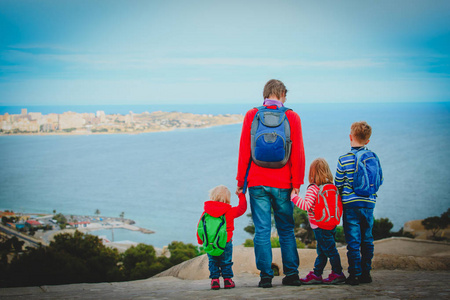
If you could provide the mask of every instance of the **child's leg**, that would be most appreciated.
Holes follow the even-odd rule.
[[[366,274],[370,273],[371,267],[371,262],[374,255],[374,250],[372,230],[373,226],[373,209],[361,209],[361,263],[362,273]]]
[[[231,278],[234,276],[232,268],[233,263],[232,260],[232,256],[233,248],[232,241],[228,242],[227,242],[224,253],[221,255],[220,270],[221,268],[222,277],[225,278]]]
[[[218,279],[220,276],[220,271],[219,267],[220,261],[220,256],[213,256],[209,254],[207,254],[209,259],[209,268],[210,274],[209,278],[214,279]]]
[[[314,274],[319,277],[321,276],[328,260],[326,255],[324,251],[323,252],[323,247],[325,243],[323,239],[323,229],[317,228],[313,230],[317,243],[316,248],[317,255],[314,266]]]
[[[349,266],[348,271],[350,275],[357,276],[361,275],[361,260],[360,251],[361,239],[360,216],[360,209],[356,208],[350,208],[348,209],[344,209],[343,220],[344,231],[345,237],[347,244],[347,252],[348,262]]]
[[[328,258],[330,258],[330,262],[334,273],[338,274],[342,274],[342,268],[339,254],[336,248],[335,235],[336,229],[330,230],[319,229],[320,231],[320,237],[318,240],[316,234],[316,239],[319,247],[320,243],[321,252],[325,257],[325,263],[323,264],[322,271],[326,264]],[[314,271],[317,276],[316,267]],[[314,229],[315,235],[317,229]],[[317,263],[317,258],[316,261]]]

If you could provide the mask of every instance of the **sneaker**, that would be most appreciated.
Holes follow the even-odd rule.
[[[283,285],[294,286],[300,286],[302,283],[299,278],[298,274],[294,274],[292,275],[286,276],[282,279],[282,283]]]
[[[340,274],[338,274],[333,271],[329,274],[328,278],[324,279],[323,278],[323,283],[328,284],[337,284],[342,283],[346,281],[346,278],[342,271]]]
[[[370,283],[372,282],[372,278],[370,274],[371,273],[364,273],[360,276],[359,281],[361,284]]]
[[[224,281],[224,288],[227,289],[235,288],[235,284],[233,280],[230,278],[225,278]]]
[[[352,274],[350,274],[348,278],[345,281],[346,284],[353,285],[359,285],[360,281],[360,276],[356,276]]]
[[[211,282],[211,289],[216,290],[220,289],[220,283],[219,279],[212,279]]]
[[[322,276],[319,276],[315,275],[313,271],[310,271],[308,275],[304,278],[300,279],[301,283],[306,284],[319,284],[323,282]]]
[[[260,283],[259,281],[258,287],[267,288],[271,288],[272,286],[272,278],[261,278]]]

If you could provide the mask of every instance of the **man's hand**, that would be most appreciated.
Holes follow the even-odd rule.
[[[299,193],[300,188],[293,188],[291,194],[291,198],[294,194],[298,195]]]
[[[236,194],[238,197],[240,193],[243,193],[243,187],[239,187],[239,185],[236,190]]]

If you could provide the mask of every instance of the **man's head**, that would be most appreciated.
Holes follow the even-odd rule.
[[[272,79],[267,82],[265,86],[263,91],[263,95],[264,99],[268,99],[277,100],[284,102],[285,103],[287,90],[284,84],[280,80]]]
[[[352,124],[351,127],[350,138],[352,147],[353,146],[363,146],[367,144],[370,140],[369,140],[371,136],[372,130],[371,126],[367,124],[368,123],[364,121],[360,121]]]

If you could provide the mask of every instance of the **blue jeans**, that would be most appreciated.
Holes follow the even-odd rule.
[[[264,186],[249,187],[250,202],[253,221],[255,226],[254,247],[256,261],[256,265],[262,278],[273,278],[271,240],[270,242],[272,224],[271,215],[271,209],[273,209],[276,227],[278,232],[281,249],[283,267],[283,271],[286,276],[298,274],[299,259],[294,231],[293,204],[290,199],[290,195],[291,189],[282,189]]]
[[[223,253],[219,256],[213,256],[207,253],[209,260],[209,265],[210,277],[208,278],[214,279],[218,279],[222,275],[223,278],[233,278],[232,264],[233,266],[232,257],[233,247],[231,239],[226,245]]]
[[[318,256],[315,261],[314,268],[314,272],[316,276],[321,276],[329,258],[331,266],[334,273],[341,274],[342,272],[342,268],[339,254],[336,248],[335,237],[336,229],[331,230],[327,230],[319,228],[315,228],[317,229],[313,229],[317,243],[316,251]]]
[[[343,218],[344,233],[347,244],[347,254],[349,266],[348,271],[351,275],[359,276],[363,273],[368,273],[371,269],[371,263],[374,252],[373,237],[372,233],[373,223],[373,209],[365,208],[347,208],[349,209],[344,209]]]

